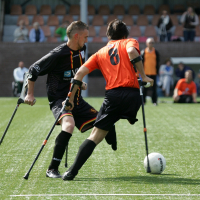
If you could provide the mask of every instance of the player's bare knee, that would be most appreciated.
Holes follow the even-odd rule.
[[[68,132],[69,133],[73,133],[73,132],[75,125],[74,119],[71,117],[64,117],[62,120],[61,124],[62,126],[62,130]]]
[[[94,127],[88,139],[92,140],[97,145],[103,140],[108,132],[109,131],[107,131]]]

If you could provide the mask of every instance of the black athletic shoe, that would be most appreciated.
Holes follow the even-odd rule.
[[[50,169],[52,170],[47,170],[46,173],[46,177],[53,178],[59,178],[63,177],[61,176],[59,171],[58,170]]]
[[[67,171],[63,174],[62,178],[64,181],[67,180],[73,180],[75,177],[71,172]]]

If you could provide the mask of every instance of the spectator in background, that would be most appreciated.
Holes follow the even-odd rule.
[[[189,66],[185,66],[183,62],[180,62],[178,65],[178,67],[175,71],[176,77],[177,75],[178,80],[184,78],[185,78],[185,73],[187,70],[191,70],[192,72],[193,81],[195,77],[195,73]]]
[[[143,59],[144,70],[146,75],[154,80],[154,84],[155,83],[152,88],[153,92],[152,93],[152,102],[156,107],[157,105],[157,90],[156,77],[158,73],[159,69],[159,54],[157,50],[153,47],[154,41],[154,39],[152,38],[148,38],[146,41],[146,45],[147,47],[145,49],[141,51],[141,55]],[[150,88],[145,88],[144,86],[144,90],[143,94],[144,98],[144,103],[146,102],[147,90]]]
[[[184,41],[194,41],[195,33],[195,27],[199,24],[199,20],[198,17],[193,10],[192,7],[188,7],[187,11],[182,14],[184,15],[182,15],[180,20],[184,27],[184,32],[183,30],[184,37]]]
[[[25,24],[23,20],[20,20],[19,23],[19,27],[15,29],[14,34],[14,42],[19,43],[28,42],[28,30],[25,26]]]
[[[196,85],[192,79],[192,72],[191,70],[187,70],[185,73],[185,78],[179,80],[174,90],[174,96],[173,94],[174,103],[197,103],[196,99],[197,95]]]
[[[17,68],[14,69],[13,73],[14,79],[17,84],[18,89],[17,93],[20,94],[22,89],[23,83],[23,76],[25,72],[28,72],[28,69],[24,67],[24,63],[21,61],[20,61]]]
[[[66,35],[66,30],[69,25],[69,21],[65,21],[60,27],[56,29],[55,33],[61,36],[61,41],[64,42],[68,40],[67,33]]]
[[[158,21],[157,26],[159,29],[160,41],[166,41],[166,38],[168,42],[169,41],[171,40],[171,36],[172,34],[170,29],[173,27],[173,24],[171,19],[167,13],[167,11],[165,10],[163,10],[162,15]]]
[[[44,42],[45,37],[44,34],[43,30],[41,29],[38,22],[36,22],[33,24],[33,28],[30,30],[29,37],[30,42]]]
[[[170,59],[167,59],[165,62],[165,64],[161,65],[159,71],[159,76],[162,89],[162,90],[165,94],[165,96],[169,96],[170,92],[170,88],[173,84],[173,75],[174,69],[173,67]]]

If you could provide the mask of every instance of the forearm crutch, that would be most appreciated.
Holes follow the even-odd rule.
[[[147,173],[150,173],[151,171],[149,163],[148,152],[148,147],[147,136],[147,132],[145,118],[144,106],[143,93],[142,88],[143,90],[143,86],[145,87],[149,87],[150,85],[150,83],[142,82],[141,79],[138,79],[138,80],[140,87],[140,94],[142,101],[142,108],[143,122],[144,128],[145,144],[146,148],[147,160]]]
[[[42,145],[32,164],[27,173],[25,174],[24,179],[26,179],[27,180],[32,169],[39,156],[47,142],[52,132],[60,117],[62,113],[66,106],[68,106],[72,107],[72,105],[69,101],[70,95],[71,95],[71,91],[72,91],[75,84],[79,86],[80,88],[82,84],[82,82],[77,80],[72,79],[72,82],[71,80],[72,85],[65,102],[62,108],[59,113],[59,114],[56,119],[52,127],[45,140],[44,140]]]
[[[20,104],[23,103],[24,103],[25,95],[27,93],[28,79],[30,76],[30,75],[27,71],[24,75],[24,80],[22,90],[19,98],[17,102],[17,105],[12,115],[6,128],[2,137],[1,136],[0,144],[1,146],[1,142],[2,143],[5,136],[14,117]]]

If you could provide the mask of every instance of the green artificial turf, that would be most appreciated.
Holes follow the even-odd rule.
[[[142,116],[142,109],[139,110],[138,115],[139,121],[132,127],[127,120],[120,120],[116,125],[118,144],[118,149],[115,153],[108,144],[104,141],[97,146],[92,155],[80,171],[74,181],[64,181],[61,179],[54,179],[46,178],[45,173],[51,160],[55,138],[61,129],[60,126],[56,126],[32,170],[27,181],[23,177],[30,167],[41,146],[43,141],[48,134],[55,120],[49,108],[47,98],[37,98],[37,103],[32,107],[27,105],[21,104],[5,137],[3,142],[0,146],[0,199],[71,199],[143,199],[199,199],[200,196],[170,196],[170,194],[200,194],[200,130],[200,104],[173,104],[170,98],[158,100],[166,102],[154,107],[149,100],[145,106],[145,110],[148,142],[149,146],[149,153],[154,152],[159,152],[166,158],[166,168],[161,175],[154,175],[147,173],[144,168],[143,162],[146,155]],[[0,137],[1,137],[15,108],[17,102],[17,98],[0,98]],[[90,130],[85,133],[80,133],[76,128],[69,144],[68,164],[71,165],[81,144],[90,134]],[[104,98],[86,98],[86,100],[98,110]],[[66,171],[63,160],[59,169],[62,174]],[[36,195],[34,196],[10,196],[12,195]],[[152,196],[141,196],[141,194],[152,194]],[[137,194],[140,196],[129,196],[133,194]],[[162,197],[161,194],[168,194]],[[160,194],[160,196],[155,196],[155,194]]]

